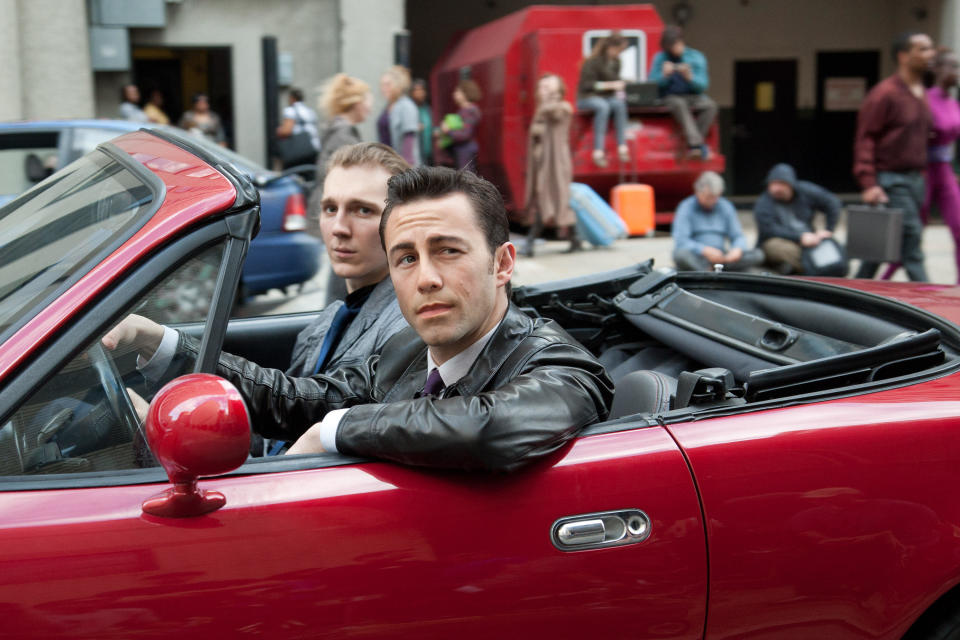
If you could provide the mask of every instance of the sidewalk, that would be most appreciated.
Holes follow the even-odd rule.
[[[568,245],[566,241],[549,241],[538,245],[534,258],[519,258],[514,280],[515,285],[532,284],[623,267],[651,258],[657,266],[673,266],[672,255],[673,242],[668,232],[658,231],[653,238],[640,237],[620,240],[610,247],[596,248],[573,254],[562,253]],[[945,224],[939,223],[929,225],[924,231],[923,246],[926,256],[925,263],[931,282],[944,284],[955,284],[957,279],[952,236]],[[756,241],[756,229],[751,211],[741,210],[738,217],[752,247]],[[841,244],[846,242],[846,226],[844,213],[836,231],[836,235]],[[907,281],[905,274],[901,268],[893,278],[898,281]],[[851,274],[855,272],[859,261],[851,261]],[[511,238],[516,242],[521,238]]]

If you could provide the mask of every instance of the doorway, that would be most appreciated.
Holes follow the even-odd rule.
[[[733,137],[733,174],[734,194],[754,194],[762,192],[765,175],[773,165],[779,162],[796,163],[797,85],[797,60],[735,61],[735,97]]]
[[[184,112],[191,108],[193,96],[199,92],[208,95],[211,108],[221,118],[229,146],[234,147],[233,127],[234,119],[231,51],[229,47],[134,47],[132,54],[134,79],[145,101],[154,89],[160,91],[164,100],[164,110],[174,126],[178,123]]]
[[[861,103],[868,90],[879,81],[880,51],[818,52],[816,70],[817,96],[815,120],[817,134],[815,138],[816,162],[811,164],[809,179],[832,191],[845,193],[858,192],[859,188],[852,174],[853,148],[857,115]]]

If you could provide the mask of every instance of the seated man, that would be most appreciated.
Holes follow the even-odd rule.
[[[673,222],[672,234],[675,244],[673,258],[678,270],[711,270],[715,264],[722,264],[725,270],[744,270],[761,264],[764,258],[762,250],[747,248],[747,241],[738,219],[736,209],[730,201],[721,197],[724,190],[724,181],[716,172],[708,171],[700,175],[694,184],[695,195],[688,197],[678,205]]]
[[[332,155],[324,182],[320,219],[320,228],[332,271],[346,280],[348,294],[345,301],[336,301],[327,306],[297,337],[287,374],[298,376],[330,371],[344,365],[364,363],[370,355],[379,352],[388,339],[407,326],[398,306],[379,235],[380,216],[386,199],[387,180],[410,167],[393,149],[378,143],[362,143],[343,147]],[[113,349],[119,341],[130,341],[134,335],[152,351],[159,340],[160,347],[155,356],[142,370],[145,376],[154,381],[162,380],[176,349],[179,333],[138,316],[131,316],[104,337],[104,345]]]
[[[758,246],[763,250],[768,264],[783,274],[803,273],[802,248],[816,247],[824,238],[831,238],[839,217],[841,202],[832,194],[818,185],[805,181],[798,181],[793,167],[783,162],[774,166],[768,174],[766,190],[757,201],[754,211],[758,232]],[[815,211],[821,211],[826,216],[826,229],[815,231],[812,224]]]
[[[709,82],[706,58],[702,53],[685,45],[682,29],[677,26],[666,26],[661,37],[661,49],[653,58],[649,79],[658,84],[661,96],[676,121],[681,125],[689,152],[701,155],[704,160],[710,155],[705,138],[717,115],[717,107],[714,101],[705,95]]]
[[[401,309],[411,326],[388,341],[379,356],[372,356],[366,363],[342,367],[335,374],[294,377],[263,369],[230,355],[221,356],[217,373],[234,383],[245,397],[255,430],[266,436],[297,441],[289,453],[332,451],[425,466],[510,471],[556,450],[586,426],[607,417],[614,387],[598,360],[550,321],[530,318],[508,301],[516,251],[508,239],[508,221],[501,196],[493,185],[472,173],[443,168],[419,167],[390,178],[387,203],[380,224],[380,234]],[[196,341],[180,335],[176,366],[186,371],[197,352]],[[151,357],[150,349],[141,347],[141,356]]]

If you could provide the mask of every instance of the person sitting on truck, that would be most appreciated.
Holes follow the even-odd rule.
[[[610,36],[600,39],[593,48],[591,55],[584,60],[581,67],[578,88],[578,97],[576,105],[578,110],[594,112],[593,126],[594,142],[592,158],[595,165],[602,168],[607,166],[605,147],[606,132],[611,111],[614,116],[614,124],[619,159],[622,163],[629,161],[629,151],[625,139],[625,132],[627,121],[627,109],[625,99],[625,81],[620,78],[620,55],[628,45],[628,41],[615,30]]]
[[[677,208],[672,227],[672,234],[675,244],[673,258],[678,270],[709,271],[718,263],[727,271],[742,271],[763,264],[764,256],[762,250],[747,248],[748,243],[740,225],[734,205],[722,196],[725,186],[723,178],[715,172],[707,171],[699,176],[694,184],[695,194],[683,200]]]
[[[826,238],[831,238],[839,218],[841,203],[839,199],[827,190],[811,182],[798,180],[794,168],[787,163],[779,163],[769,171],[766,182],[767,188],[755,205],[754,214],[758,230],[758,246],[763,250],[768,264],[783,274],[803,273],[802,253],[804,248],[816,247]],[[815,211],[824,212],[827,227],[816,232],[811,224]]]
[[[700,52],[685,45],[682,29],[677,26],[666,26],[661,37],[661,49],[654,57],[650,73],[650,80],[658,84],[661,97],[675,119],[680,125],[690,153],[708,159],[709,151],[705,138],[717,115],[717,104],[704,93],[708,87],[709,81],[706,57]]]

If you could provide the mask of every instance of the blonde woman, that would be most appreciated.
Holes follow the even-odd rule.
[[[379,141],[395,149],[412,167],[421,163],[418,137],[420,129],[419,111],[415,103],[407,94],[411,84],[410,74],[405,67],[396,65],[385,71],[380,80],[380,90],[387,103],[377,122]]]
[[[362,80],[340,73],[329,80],[322,89],[319,105],[327,118],[320,136],[321,148],[317,163],[317,184],[322,186],[327,163],[335,151],[342,147],[361,142],[357,125],[365,121],[372,109],[372,95],[369,85]]]
[[[312,224],[309,231],[323,240],[319,227],[323,186],[331,157],[339,149],[362,142],[357,126],[366,120],[371,112],[373,99],[369,85],[362,80],[340,73],[329,79],[322,89],[319,105],[327,119],[321,133],[321,149],[317,159],[315,188],[310,198],[309,209]],[[331,269],[328,276],[325,301],[327,305],[336,300],[344,299],[347,294],[346,282]]]

